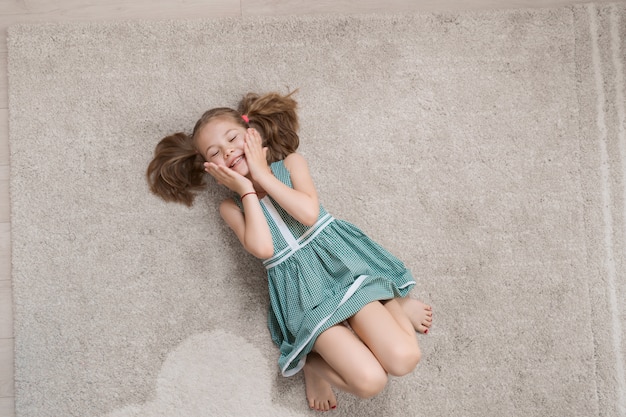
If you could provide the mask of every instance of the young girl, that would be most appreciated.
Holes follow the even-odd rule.
[[[237,195],[220,203],[220,214],[249,253],[262,259],[267,271],[271,306],[268,316],[268,324],[273,340],[280,348],[279,365],[283,376],[291,376],[303,369],[309,407],[323,411],[336,408],[337,403],[331,385],[365,399],[374,396],[386,386],[388,374],[399,376],[412,372],[422,356],[414,332],[427,333],[432,323],[432,308],[406,296],[416,282],[402,263],[350,223],[334,218],[321,207],[306,161],[296,150],[299,144],[298,132],[297,104],[291,96],[272,93],[262,96],[247,94],[236,109],[218,108],[207,111],[196,124],[191,135],[177,133],[161,140],[146,173],[152,192],[166,200],[191,205],[195,194],[203,188],[205,171]]]

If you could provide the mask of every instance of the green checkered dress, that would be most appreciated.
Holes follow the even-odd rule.
[[[268,315],[268,324],[273,340],[280,348],[279,366],[284,377],[294,375],[302,369],[307,355],[312,349],[316,339],[322,332],[354,315],[364,306],[373,301],[406,296],[415,283],[410,273],[400,261],[350,223],[334,218],[321,207],[318,222],[310,228],[296,221],[270,197],[266,196],[260,201],[271,230],[274,246],[274,256],[264,261],[267,272],[271,308]],[[288,186],[292,187],[290,176],[282,161],[271,164],[271,170],[278,179]]]

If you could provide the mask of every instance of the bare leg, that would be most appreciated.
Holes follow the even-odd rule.
[[[363,398],[369,398],[382,391],[387,381],[387,373],[400,376],[411,372],[420,360],[421,355],[415,334],[413,318],[407,315],[407,306],[400,303],[400,299],[392,299],[383,304],[377,301],[364,306],[356,315],[348,320],[356,335],[343,325],[336,325],[325,331],[317,338],[313,352],[308,355],[304,370],[307,397],[310,408],[325,411],[336,407],[337,402],[331,386],[335,387]],[[432,321],[432,314],[429,307],[420,302],[426,324],[420,323],[426,330]],[[408,302],[409,312],[418,305]]]
[[[356,315],[349,319],[349,323],[355,332],[371,351],[385,370],[390,374],[397,376],[405,375],[413,370],[421,358],[421,354],[412,324],[397,300],[393,299],[383,304],[378,301],[370,303],[363,307]]]
[[[395,299],[402,307],[405,313],[409,318],[416,332],[427,334],[432,324],[433,316],[432,307],[420,301],[407,297]]]
[[[314,347],[314,351],[308,355],[304,370],[307,388],[307,397],[310,407],[319,410],[325,410],[336,405],[336,399],[330,388],[330,385],[363,398],[369,398],[377,394],[385,387],[387,380],[387,374],[376,358],[364,343],[343,325],[336,325],[323,332],[317,339]]]

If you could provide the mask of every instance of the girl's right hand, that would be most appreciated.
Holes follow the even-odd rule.
[[[224,185],[232,191],[241,195],[254,190],[252,182],[247,178],[225,166],[218,166],[217,164],[210,162],[204,162],[205,171],[215,178],[219,185]]]
[[[251,128],[247,130],[245,137],[244,150],[251,177],[256,181],[260,182],[264,175],[272,176],[271,170],[267,162],[267,156],[268,148],[262,146],[262,139],[260,133],[255,129]]]

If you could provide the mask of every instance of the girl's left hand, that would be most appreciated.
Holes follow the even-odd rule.
[[[241,195],[247,192],[254,190],[252,183],[249,179],[243,176],[231,169],[223,165],[219,166],[211,162],[205,162],[204,165],[206,172],[213,176],[218,183]]]
[[[262,139],[258,131],[252,128],[249,128],[245,136],[244,151],[251,177],[258,182],[264,175],[271,175],[271,171],[267,163],[267,157],[268,147],[262,147]]]

